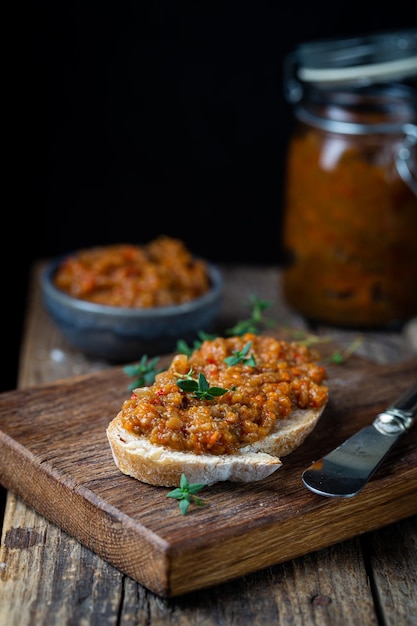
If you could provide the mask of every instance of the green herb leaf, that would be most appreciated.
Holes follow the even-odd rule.
[[[198,375],[198,390],[204,392],[208,391],[209,387],[209,384],[207,380],[204,375],[200,372]]]
[[[255,358],[253,354],[248,357],[247,355],[250,350],[252,346],[252,341],[249,341],[244,347],[241,351],[236,350],[232,352],[232,355],[224,359],[225,363],[230,366],[236,365],[240,363],[254,367],[256,366],[256,362]]]
[[[227,334],[232,335],[241,336],[247,333],[259,334],[263,327],[271,327],[275,325],[274,321],[267,318],[263,315],[264,311],[271,306],[270,302],[259,299],[255,294],[250,297],[249,305],[252,307],[250,318],[248,319],[240,321],[232,328],[227,330]]]
[[[336,364],[341,364],[345,362],[345,358],[342,351],[340,350],[335,350],[330,356],[328,360],[333,363]]]
[[[220,387],[210,387],[208,382],[203,373],[198,373],[198,380],[190,379],[190,371],[185,379],[177,380],[177,384],[180,389],[186,392],[191,392],[194,397],[205,400],[213,400],[215,397],[223,395],[228,392],[228,390]]]
[[[186,498],[180,500],[179,505],[180,511],[183,516],[185,516],[188,510],[190,505],[190,501]]]
[[[188,487],[186,485],[185,488],[188,488],[188,492],[191,495],[193,495],[197,493],[202,489],[203,489],[205,485],[203,484],[198,483],[194,483],[192,484],[188,484]],[[197,500],[196,498],[193,500]]]
[[[197,381],[193,380],[189,380],[187,379],[188,380],[183,380],[177,381],[177,385],[179,386],[181,390],[188,392],[194,392],[198,391],[198,385]]]
[[[194,348],[193,347],[188,345],[183,339],[177,341],[176,348],[176,352],[180,354],[185,354],[188,358],[192,353]]]
[[[208,389],[205,396],[208,399],[213,399],[213,396],[217,397],[220,396],[224,395],[229,390],[214,386]],[[235,389],[235,387],[232,388]],[[201,397],[203,396],[198,396]]]
[[[173,498],[179,500],[179,506],[181,514],[185,515],[187,512],[191,503],[201,506],[205,505],[204,501],[194,495],[204,488],[206,485],[198,483],[190,484],[185,474],[181,474],[180,487],[168,492],[167,497]]]
[[[175,488],[175,489],[168,493],[167,496],[175,499],[181,499],[183,496],[183,490],[180,488]]]
[[[362,337],[358,337],[344,350],[336,350],[328,357],[328,361],[338,365],[345,363],[348,358],[356,351],[363,341]]]
[[[122,370],[129,376],[136,379],[128,386],[129,392],[138,387],[153,385],[155,380],[155,376],[159,373],[163,371],[163,368],[157,369],[156,367],[160,357],[155,357],[150,360],[149,361],[147,355],[143,355],[142,359],[138,363],[125,366]]]
[[[199,339],[194,341],[190,347],[184,340],[178,340],[176,347],[176,352],[181,354],[185,354],[190,357],[193,351],[200,348],[203,341],[208,340],[212,340],[216,338],[216,335],[212,335],[204,332],[205,331],[199,331],[198,334]]]

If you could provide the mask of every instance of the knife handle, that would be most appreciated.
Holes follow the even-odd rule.
[[[405,412],[410,413],[411,417],[416,415],[417,409],[417,382],[413,385],[395,402],[388,408],[393,408]]]
[[[414,383],[409,389],[384,411],[377,416],[373,424],[379,431],[386,435],[396,435],[409,429],[414,422],[417,416],[417,383]]]

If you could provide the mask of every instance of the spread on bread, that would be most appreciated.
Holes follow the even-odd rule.
[[[104,305],[143,308],[170,306],[187,302],[201,296],[208,291],[211,285],[206,261],[194,258],[181,240],[165,236],[161,236],[143,246],[124,243],[81,250],[67,257],[58,269],[54,277],[55,285],[73,297]]]
[[[121,471],[151,484],[170,485],[177,484],[182,471],[190,480],[209,484],[218,480],[257,480],[270,474],[282,464],[278,456],[287,454],[300,445],[315,425],[328,401],[328,389],[324,382],[327,376],[325,368],[316,362],[317,355],[306,346],[293,342],[288,342],[269,336],[247,333],[242,336],[222,337],[206,340],[188,356],[184,354],[175,355],[167,369],[157,374],[153,385],[134,389],[130,398],[125,400],[118,415],[112,420],[107,432],[114,459]],[[204,381],[204,393],[196,393],[197,381]],[[193,380],[193,387],[181,383]],[[217,390],[215,394],[208,393],[211,389]]]
[[[327,401],[327,388],[322,383],[325,376],[325,369],[312,361],[310,353],[306,347],[281,341],[268,336],[247,334],[242,337],[218,338],[205,342],[188,357],[182,354],[175,356],[168,369],[158,374],[153,386],[135,389],[130,398],[124,402],[121,415],[124,428],[134,434],[146,436],[152,444],[165,446],[174,450],[199,454],[233,454],[240,448],[264,437],[271,432],[277,419],[287,418],[294,409],[319,408]],[[226,393],[212,400],[205,401],[181,390],[177,383],[189,373],[195,378],[202,372],[210,385],[225,389]],[[255,365],[247,365],[244,361],[230,366],[224,360],[240,351],[250,342]]]

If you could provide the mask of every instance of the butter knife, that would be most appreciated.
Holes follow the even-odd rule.
[[[305,486],[313,492],[322,496],[335,497],[352,497],[359,493],[366,484],[388,454],[401,438],[415,423],[417,414],[417,383],[416,383],[385,410],[377,415],[372,424],[363,428],[321,459],[315,462],[302,473],[302,480]]]

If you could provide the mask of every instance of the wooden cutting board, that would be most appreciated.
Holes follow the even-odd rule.
[[[177,501],[166,497],[170,489],[143,484],[120,473],[113,462],[105,430],[127,396],[130,380],[120,367],[49,384],[0,394],[0,483],[121,571],[159,595],[170,597],[217,584],[320,549],[400,520],[417,513],[417,427],[406,435],[358,496],[346,499],[320,497],[302,486],[301,475],[304,468],[373,420],[376,412],[384,409],[413,383],[417,375],[417,359],[390,366],[375,365],[353,355],[344,365],[327,365],[330,400],[316,428],[299,449],[283,459],[283,466],[274,474],[261,482],[241,485],[227,482],[204,488],[199,494],[205,501],[205,507],[191,506],[187,514],[182,517]]]

